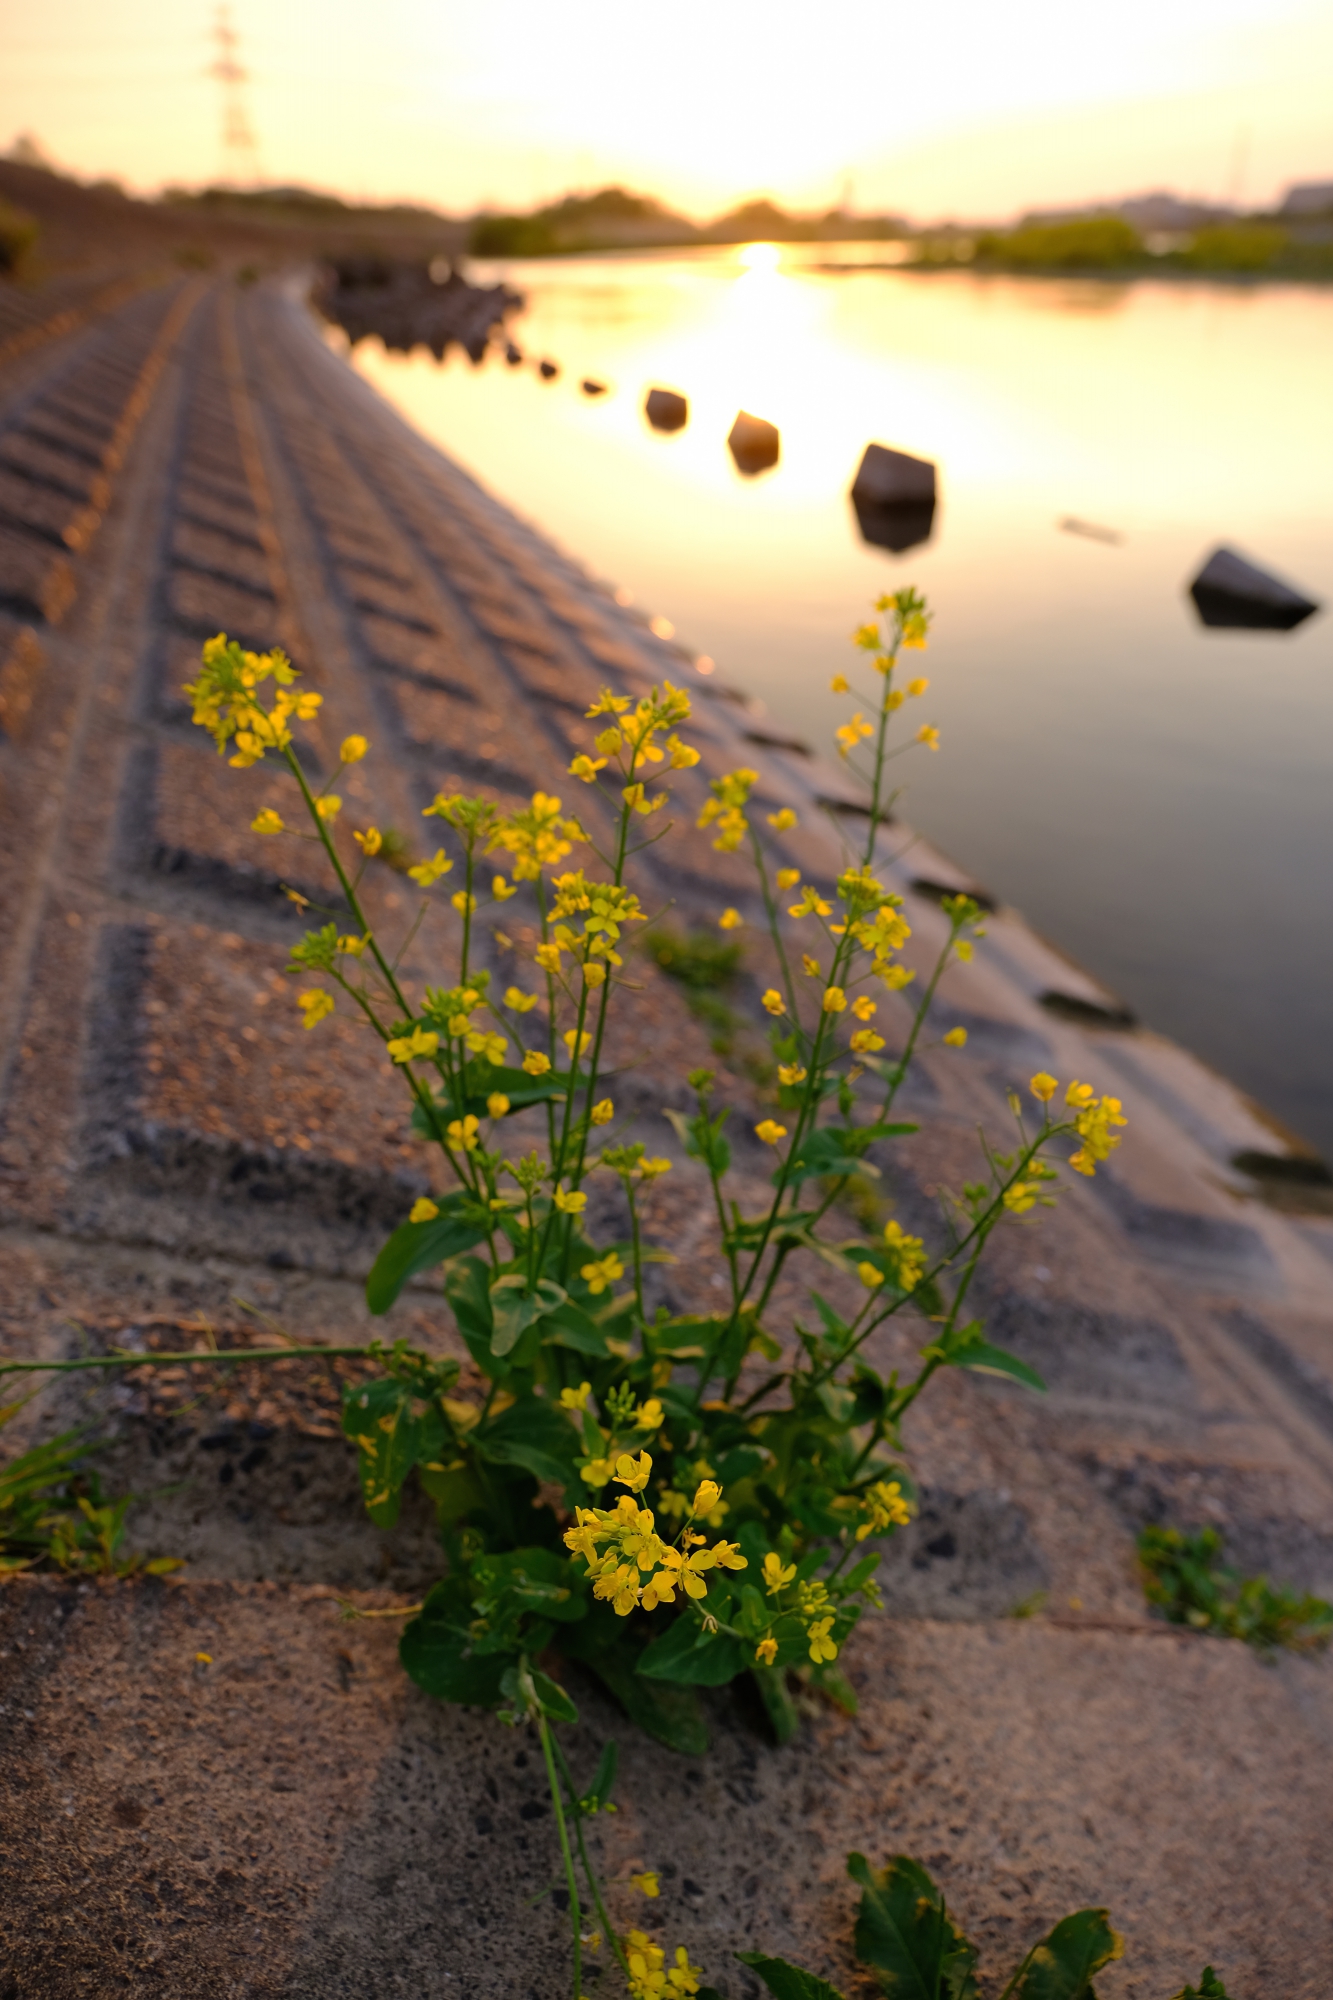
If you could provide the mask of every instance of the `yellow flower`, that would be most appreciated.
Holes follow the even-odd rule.
[[[896,1480],[891,1482],[879,1481],[871,1488],[861,1501],[867,1517],[857,1529],[855,1539],[860,1542],[873,1533],[882,1533],[887,1528],[907,1525],[911,1519],[911,1507],[903,1495],[900,1483]]]
[[[909,968],[900,964],[889,964],[881,972],[884,983],[890,990],[900,990],[910,984],[915,979],[915,973]]]
[[[707,1516],[713,1511],[721,1495],[722,1488],[714,1480],[705,1478],[701,1481],[695,1493],[691,1506],[691,1514]]]
[[[829,986],[824,992],[822,1000],[822,1010],[828,1014],[835,1014],[844,1011],[847,1005],[846,996],[844,990],[836,986]]]
[[[919,697],[926,692],[930,684],[929,679],[925,677],[917,677],[907,684],[906,693],[911,697]]]
[[[496,875],[492,881],[492,894],[495,901],[503,903],[517,893],[517,885],[508,883],[503,875]]]
[[[581,1191],[564,1191],[557,1187],[553,1198],[556,1209],[562,1213],[580,1214],[587,1206],[587,1194]]]
[[[967,1037],[967,1030],[960,1026],[952,1029],[944,1035],[943,1040],[946,1045],[960,1048],[966,1045]]]
[[[624,713],[630,706],[630,698],[617,696],[607,687],[600,691],[598,698],[585,714],[590,719],[604,713]]]
[[[756,1134],[764,1144],[774,1146],[787,1135],[787,1128],[770,1119],[766,1119],[755,1127]]]
[[[648,1180],[658,1177],[672,1169],[673,1163],[669,1158],[662,1156],[649,1156],[639,1161],[639,1171],[642,1178]]]
[[[844,675],[840,673],[834,676],[830,683],[830,690],[836,694],[842,694],[850,691],[849,683]]]
[[[315,800],[317,814],[321,819],[330,820],[336,817],[341,809],[342,803],[341,798],[331,795],[326,795]]]
[[[1071,1108],[1082,1109],[1091,1104],[1095,1094],[1092,1086],[1073,1080],[1067,1090],[1065,1103]]]
[[[940,733],[938,728],[928,725],[922,725],[918,731],[915,740],[932,751],[938,751],[940,740]]]
[[[404,1064],[418,1058],[436,1055],[439,1044],[439,1037],[437,1033],[425,1030],[419,1026],[413,1029],[411,1035],[390,1040],[386,1047],[395,1063]]]
[[[836,1659],[838,1650],[836,1645],[829,1636],[833,1622],[831,1615],[812,1622],[807,1629],[807,1636],[810,1642],[809,1649],[809,1657],[815,1664]]]
[[[590,1114],[591,1124],[598,1126],[603,1126],[611,1122],[614,1116],[614,1102],[608,1098],[600,1101],[593,1106]]]
[[[251,830],[264,835],[275,835],[286,831],[285,824],[277,812],[271,809],[263,809],[251,823]]]
[[[430,887],[441,877],[452,869],[452,861],[446,858],[441,848],[431,860],[415,865],[407,871],[411,879],[424,888]]]
[[[854,1031],[850,1038],[850,1049],[857,1054],[876,1053],[885,1047],[885,1039],[869,1027]]]
[[[466,1045],[471,1053],[485,1057],[491,1065],[497,1067],[502,1065],[507,1047],[506,1038],[497,1032],[470,1031],[466,1037]]]
[[[822,977],[822,969],[818,960],[808,954],[803,954],[802,959],[803,970],[808,977]]]
[[[558,944],[547,942],[537,947],[534,954],[535,962],[539,968],[549,973],[558,973],[560,969],[561,950]]]
[[[478,1146],[479,1120],[473,1115],[469,1114],[462,1119],[450,1122],[447,1127],[446,1136],[451,1145],[466,1152],[474,1150]]]
[[[597,773],[606,766],[606,758],[593,759],[584,752],[574,758],[569,767],[569,773],[584,782],[590,784],[596,780]]]
[[[304,1014],[303,1026],[307,1029],[313,1029],[323,1019],[334,1011],[334,999],[325,989],[308,989],[298,995],[299,1004]]]
[[[607,975],[605,966],[598,962],[591,961],[585,963],[583,967],[583,976],[585,984],[589,989],[595,990],[605,983]]]
[[[868,1290],[875,1290],[884,1283],[884,1275],[875,1266],[867,1261],[862,1261],[857,1268],[858,1276],[863,1286]]]
[[[581,1266],[580,1274],[587,1283],[594,1296],[600,1296],[612,1283],[624,1276],[624,1266],[614,1252],[608,1252],[603,1258]]]
[[[352,734],[343,741],[340,752],[340,760],[345,765],[356,763],[365,757],[369,747],[367,739],[362,735]]]
[[[776,813],[767,815],[768,822],[775,830],[780,832],[794,829],[799,823],[797,814],[789,807],[784,807]]]
[[[795,868],[785,868],[777,871],[776,882],[779,891],[785,891],[793,887],[800,881],[801,871]]]
[[[561,1406],[567,1410],[581,1412],[586,1410],[591,1392],[591,1383],[585,1380],[576,1388],[566,1387],[561,1390],[559,1401]]]
[[[510,1109],[510,1099],[502,1093],[496,1092],[489,1095],[487,1099],[487,1110],[491,1118],[496,1119],[504,1117]]]
[[[784,1565],[779,1555],[771,1551],[765,1555],[762,1566],[762,1575],[766,1591],[771,1595],[786,1587],[796,1576],[796,1564]]]
[[[632,1492],[643,1492],[651,1475],[653,1462],[651,1455],[645,1449],[637,1457],[628,1453],[621,1453],[616,1459],[615,1482],[625,1486]]]
[[[541,1076],[547,1074],[551,1068],[550,1058],[542,1051],[530,1051],[525,1054],[522,1065],[523,1070],[528,1074],[534,1076]]]
[[[852,1004],[851,1010],[856,1017],[863,1022],[867,1022],[873,1018],[877,1011],[877,1003],[867,995],[861,995]]]
[[[637,1407],[634,1422],[634,1428],[651,1432],[659,1429],[665,1420],[664,1408],[659,1398],[651,1397]]]
[[[370,941],[368,936],[347,934],[338,937],[337,943],[338,953],[358,958],[363,955]]]
[[[755,1662],[771,1666],[775,1660],[778,1648],[776,1639],[770,1636],[762,1640],[757,1644],[755,1652]]]
[[[906,697],[903,691],[895,689],[888,691],[885,697],[885,707],[890,713],[894,712],[903,705]]]
[[[355,831],[354,838],[368,857],[372,857],[380,853],[383,843],[383,837],[378,829],[372,827],[365,832]]]
[[[785,1004],[779,992],[775,989],[769,989],[763,994],[761,1004],[768,1013],[773,1016],[781,1016],[785,1011]]]
[[[657,1898],[660,1893],[658,1876],[655,1872],[646,1871],[641,1873],[633,1874],[629,1878],[630,1885],[649,1899]]]
[[[610,1478],[613,1470],[612,1461],[608,1458],[594,1458],[581,1467],[581,1478],[591,1486],[600,1488],[605,1485]]]
[[[577,1057],[584,1055],[591,1044],[592,1036],[590,1032],[585,1031],[580,1034],[577,1030],[571,1029],[562,1034],[563,1042],[572,1059],[576,1058],[575,1044],[577,1040]]]
[[[525,994],[515,986],[511,986],[505,990],[503,998],[504,1005],[514,1011],[524,1014],[530,1011],[538,1004],[536,996]]]
[[[874,726],[858,711],[848,723],[841,726],[835,731],[835,737],[839,747],[839,754],[845,758],[857,747],[858,743],[874,734]]]
[[[778,1074],[780,1083],[787,1088],[793,1088],[805,1081],[808,1073],[806,1069],[799,1064],[779,1065]]]
[[[460,889],[454,893],[450,900],[453,907],[461,914],[470,915],[476,911],[476,896]]]
[[[643,816],[649,816],[667,803],[667,797],[665,793],[649,799],[644,785],[640,782],[635,782],[622,790],[622,797],[626,805],[633,811]]]
[[[700,761],[700,751],[684,743],[673,733],[667,740],[666,746],[671,768],[676,769],[691,768]]]
[[[728,907],[718,919],[719,929],[730,930],[743,926],[744,920],[738,910]]]
[[[1025,1214],[1034,1206],[1040,1191],[1040,1182],[1026,1182],[1019,1180],[1006,1189],[1003,1196],[1003,1206],[1010,1212],[1016,1214]]]
[[[807,884],[802,892],[801,901],[789,907],[789,915],[797,919],[811,912],[825,917],[832,913],[832,905],[826,901],[812,885]]]
[[[900,1289],[908,1293],[914,1289],[925,1267],[925,1257],[923,1241],[906,1234],[894,1219],[885,1224],[883,1235],[886,1246],[893,1256],[896,1266],[896,1279]]]
[[[1030,1079],[1030,1091],[1040,1103],[1048,1103],[1058,1087],[1057,1079],[1045,1072],[1039,1072]]]
[[[409,1222],[416,1224],[433,1220],[439,1215],[438,1205],[428,1197],[422,1195],[414,1204],[409,1215]]]

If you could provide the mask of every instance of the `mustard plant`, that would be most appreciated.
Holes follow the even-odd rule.
[[[635,855],[669,834],[670,774],[695,766],[688,695],[667,683],[636,700],[605,689],[588,711],[589,741],[565,775],[602,795],[610,838],[596,839],[559,794],[538,792],[516,812],[479,797],[440,794],[424,815],[440,824],[431,854],[408,869],[427,905],[452,905],[455,947],[437,985],[412,986],[400,972],[401,942],[379,936],[361,898],[364,870],[386,841],[374,825],[339,838],[338,773],[368,754],[365,736],[348,736],[332,773],[309,773],[293,734],[321,705],[280,651],[257,655],[220,636],[204,646],[193,715],[235,766],[284,763],[309,837],[321,845],[343,901],[291,951],[297,1006],[312,1033],[338,1008],[358,1015],[410,1097],[413,1127],[439,1158],[439,1192],[419,1198],[379,1254],[366,1285],[371,1310],[383,1314],[418,1274],[438,1270],[472,1368],[395,1342],[377,1379],[348,1390],[344,1417],[372,1520],[391,1526],[412,1470],[437,1508],[448,1569],[403,1631],[400,1657],[413,1680],[441,1699],[490,1708],[541,1736],[569,1890],[577,1997],[583,1944],[575,1857],[631,1993],[698,1992],[698,1974],[682,1953],[673,1967],[643,1933],[613,1933],[587,1852],[583,1821],[605,1803],[602,1781],[581,1793],[551,1725],[574,1716],[555,1658],[582,1661],[642,1728],[679,1751],[701,1753],[708,1739],[696,1691],[753,1675],[780,1740],[796,1727],[790,1673],[854,1706],[837,1661],[865,1606],[877,1604],[875,1543],[909,1523],[915,1494],[900,1448],[902,1418],[942,1368],[981,1368],[1041,1388],[1035,1371],[991,1342],[965,1308],[993,1232],[1051,1200],[1059,1162],[1090,1176],[1119,1142],[1120,1103],[1080,1081],[1035,1075],[1002,1152],[983,1139],[979,1176],[947,1200],[939,1241],[852,1219],[839,1197],[881,1173],[870,1152],[917,1130],[896,1108],[943,976],[984,934],[978,904],[965,894],[944,900],[945,939],[922,977],[902,957],[912,933],[902,902],[876,875],[895,757],[939,742],[930,724],[897,740],[897,712],[929,683],[900,677],[901,657],[925,646],[931,614],[908,588],[879,600],[879,618],[854,635],[869,689],[836,738],[869,792],[865,836],[827,882],[780,863],[794,807],[757,816],[753,769],[714,778],[698,821],[719,851],[751,857],[773,974],[763,997],[777,1078],[745,1151],[768,1158],[770,1194],[750,1214],[729,1193],[732,1111],[706,1068],[690,1074],[691,1110],[667,1114],[711,1188],[725,1295],[715,1312],[685,1314],[651,1302],[649,1267],[669,1251],[646,1240],[641,1196],[674,1162],[621,1129],[606,1060],[608,1020],[649,917],[634,885]],[[837,1268],[860,1304],[840,1307],[812,1288],[813,1324],[773,1325],[778,1280],[795,1257]],[[518,897],[534,926],[526,973],[502,989],[487,964],[480,912]],[[593,1240],[587,1206],[595,1176],[620,1188],[628,1227],[616,1240]],[[871,1342],[900,1315],[916,1327],[917,1361],[905,1374],[875,1366]],[[876,1023],[884,993],[918,996],[900,1051]],[[288,830],[269,808],[252,822],[259,837]],[[728,908],[716,920],[724,936],[744,923]]]

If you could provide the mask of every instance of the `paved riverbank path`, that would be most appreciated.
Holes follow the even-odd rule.
[[[686,684],[703,763],[679,777],[677,831],[644,865],[645,897],[709,925],[727,903],[755,916],[747,872],[691,826],[708,777],[745,762],[760,772],[759,799],[797,807],[802,830],[773,840],[811,879],[831,879],[855,800],[838,770],[767,733],[721,674],[709,680],[380,404],[323,341],[294,284],[186,276],[96,280],[0,306],[0,1349],[50,1358],[125,1340],[164,1347],[290,1333],[339,1343],[370,1333],[359,1280],[424,1180],[399,1095],[348,1023],[304,1034],[281,969],[300,924],[280,885],[328,891],[305,846],[248,832],[261,806],[288,803],[272,771],[231,772],[190,720],[180,689],[213,632],[287,649],[323,694],[328,745],[359,728],[375,747],[343,787],[350,809],[425,849],[420,810],[440,788],[561,792],[596,689]],[[1217,1522],[1238,1565],[1311,1587],[1333,1587],[1333,1219],[1311,1194],[1264,1202],[1235,1157],[1287,1150],[1263,1117],[1182,1050],[1118,1022],[1114,1001],[1004,910],[972,965],[950,974],[941,1013],[969,1042],[928,1054],[912,1103],[924,1133],[887,1181],[909,1224],[971,1171],[977,1123],[1002,1133],[1005,1093],[1042,1067],[1122,1096],[1131,1130],[1113,1163],[1035,1227],[1004,1232],[983,1300],[990,1334],[1041,1369],[1048,1396],[951,1376],[908,1430],[924,1512],[885,1560],[886,1617],[866,1622],[846,1655],[861,1714],[812,1713],[796,1746],[771,1752],[740,1709],[717,1707],[715,1755],[700,1769],[638,1740],[595,1693],[578,1689],[588,1730],[620,1735],[625,1809],[604,1833],[608,1862],[662,1867],[663,1899],[649,1912],[732,1995],[751,1991],[730,1950],[759,1945],[848,1978],[846,1849],[919,1855],[996,1965],[1078,1903],[1107,1903],[1130,1944],[1105,1993],[1164,1997],[1211,1957],[1241,2000],[1327,1992],[1333,1664],[1250,1652],[1149,1621],[1134,1574],[1133,1534],[1145,1521]],[[143,1493],[135,1536],[190,1563],[170,1584],[14,1578],[0,1592],[0,1991],[21,1995],[554,1996],[564,1980],[558,1912],[523,1907],[551,1872],[541,1770],[494,1721],[432,1706],[398,1671],[390,1626],[339,1623],[337,1593],[380,1603],[428,1583],[437,1561],[424,1508],[386,1537],[366,1524],[336,1419],[337,1381],[290,1365],[211,1387],[187,1375],[45,1396],[23,1415],[29,1434],[94,1415],[111,1425],[107,1490]],[[663,1112],[691,1063],[718,1060],[679,991],[651,968],[614,1048],[616,1100],[656,1151],[675,1149]],[[658,1191],[651,1232],[678,1254],[664,1294],[685,1309],[711,1298],[713,1221],[684,1160]],[[888,828],[881,867],[904,892],[923,957],[939,933],[938,888],[965,884],[948,861]],[[389,1334],[446,1343],[449,1319],[424,1284],[385,1323]],[[383,868],[370,886],[378,929],[411,920],[409,884]],[[744,1112],[752,1099],[738,1055],[718,1086]],[[409,949],[407,976],[431,975],[430,928]]]

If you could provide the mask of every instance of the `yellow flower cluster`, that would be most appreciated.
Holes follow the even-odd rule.
[[[280,649],[259,656],[220,634],[203,645],[199,677],[182,690],[192,699],[192,721],[212,733],[220,754],[234,737],[237,751],[229,762],[242,769],[260,760],[268,749],[283,750],[292,742],[289,721],[312,719],[323,701],[320,694],[310,691],[295,694],[288,691],[299,675]],[[264,707],[258,692],[270,678],[276,683],[272,707]]]
[[[534,793],[529,808],[512,814],[489,830],[486,852],[505,851],[513,856],[512,873],[516,881],[537,880],[543,869],[552,868],[572,852],[571,843],[585,841],[587,837],[577,819],[562,816],[561,799],[539,791]]]
[[[925,1270],[926,1256],[923,1240],[906,1234],[897,1222],[891,1219],[885,1225],[883,1235],[885,1246],[894,1267],[894,1277],[899,1289],[906,1292],[915,1288]]]
[[[877,1481],[862,1498],[861,1504],[865,1517],[856,1530],[856,1541],[862,1541],[872,1534],[881,1534],[891,1527],[907,1526],[911,1519],[911,1507],[902,1492],[900,1481]]]
[[[651,1612],[659,1603],[674,1604],[678,1588],[695,1600],[707,1593],[706,1572],[718,1566],[737,1571],[748,1566],[736,1545],[722,1540],[708,1547],[703,1536],[687,1529],[677,1538],[681,1546],[665,1543],[657,1532],[653,1510],[640,1506],[634,1495],[644,1489],[651,1475],[653,1459],[645,1450],[636,1457],[623,1452],[616,1461],[614,1481],[630,1488],[613,1509],[577,1508],[575,1526],[565,1532],[565,1545],[586,1562],[596,1598],[610,1602],[617,1615],[626,1616],[638,1606]],[[712,1480],[700,1484],[690,1510],[692,1518],[713,1512],[721,1492]],[[594,1461],[587,1471],[598,1469],[607,1461]]]
[[[623,1938],[629,1976],[628,1991],[632,2000],[673,2000],[673,1996],[692,1996],[698,1993],[702,1968],[691,1964],[684,1946],[676,1948],[674,1965],[668,1968],[665,1962],[665,1952],[642,1931],[632,1930]]]
[[[1097,1164],[1105,1162],[1120,1143],[1112,1128],[1126,1126],[1120,1099],[1109,1096],[1096,1098],[1091,1086],[1073,1081],[1066,1093],[1066,1103],[1075,1110],[1075,1128],[1082,1142],[1081,1148],[1071,1156],[1069,1163],[1074,1170],[1088,1177],[1094,1176]]]
[[[744,810],[759,775],[755,770],[743,767],[711,781],[712,797],[705,804],[696,823],[699,828],[717,827],[713,845],[716,850],[726,852],[736,851],[749,829]]]

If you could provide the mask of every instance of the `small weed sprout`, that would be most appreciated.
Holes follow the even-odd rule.
[[[1151,1525],[1138,1536],[1138,1554],[1145,1595],[1171,1622],[1245,1641],[1262,1654],[1270,1655],[1278,1648],[1300,1651],[1322,1650],[1333,1637],[1333,1604],[1316,1596],[1272,1585],[1265,1577],[1242,1578],[1237,1571],[1219,1563],[1223,1540],[1216,1529],[1206,1528],[1194,1534]]]

